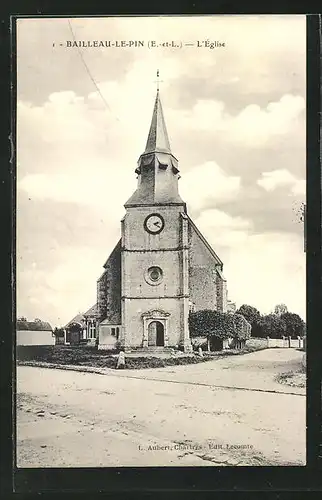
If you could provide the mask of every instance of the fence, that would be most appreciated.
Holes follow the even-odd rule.
[[[252,337],[246,341],[246,347],[250,347],[255,348],[255,350],[261,349],[272,348],[293,348],[306,350],[306,336],[302,337],[298,337],[295,339],[291,339],[290,337],[274,338],[266,338]],[[200,346],[203,349],[207,349],[207,337],[192,337],[192,343],[195,350],[197,350]],[[222,341],[222,345],[220,349],[226,349],[232,346],[229,340]]]
[[[267,337],[266,342],[267,340],[267,347],[270,348],[278,347],[279,348],[296,348],[301,349],[305,348],[305,342],[303,338],[302,337],[298,337],[295,339],[291,339],[291,337],[284,337],[276,339]]]

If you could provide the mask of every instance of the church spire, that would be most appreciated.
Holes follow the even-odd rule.
[[[126,203],[125,207],[159,204],[165,204],[184,205],[178,191],[178,181],[179,177],[178,161],[171,152],[169,139],[165,123],[159,92],[158,88],[153,110],[151,124],[145,149],[138,161],[138,165],[135,171],[137,175],[138,183],[137,189]]]
[[[145,149],[144,154],[158,152],[171,154],[170,144],[166,127],[162,107],[159,93],[158,89],[155,101],[151,123],[147,141]]]

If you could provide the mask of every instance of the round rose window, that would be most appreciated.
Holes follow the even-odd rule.
[[[154,267],[150,267],[145,274],[145,278],[148,283],[152,285],[156,285],[160,283],[162,281],[163,275],[161,268],[156,266],[152,266]]]
[[[162,273],[160,268],[157,267],[153,267],[149,269],[150,278],[154,281],[156,281],[161,278],[160,277]]]

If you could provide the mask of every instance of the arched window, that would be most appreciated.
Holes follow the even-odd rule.
[[[94,320],[90,320],[89,325],[89,338],[96,338],[96,327],[95,322]]]

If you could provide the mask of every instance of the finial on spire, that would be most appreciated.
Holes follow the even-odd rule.
[[[159,68],[157,71],[157,80],[154,82],[157,83],[157,94],[159,91],[159,83],[162,83],[163,81],[159,79]]]
[[[159,92],[157,92],[153,111],[151,124],[145,150],[145,153],[158,152],[165,152],[171,154],[170,145],[165,123]]]

